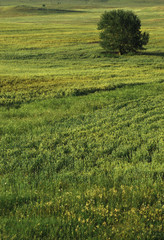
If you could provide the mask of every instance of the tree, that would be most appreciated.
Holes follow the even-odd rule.
[[[135,51],[144,49],[143,46],[147,44],[149,40],[149,34],[145,32],[141,34],[140,26],[141,28],[141,22],[139,18],[132,11],[118,10],[113,10],[109,12],[106,12],[102,15],[98,24],[98,30],[101,30],[100,35],[100,40],[101,38],[100,45],[107,51],[118,51],[120,55],[126,53],[131,52],[137,52]]]

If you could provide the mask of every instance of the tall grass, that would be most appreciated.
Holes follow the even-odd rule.
[[[144,29],[150,33],[150,42],[145,51],[136,55],[129,55],[121,56],[105,54],[99,45],[97,23],[104,8],[76,8],[63,12],[43,14],[30,12],[24,16],[15,14],[16,8],[11,7],[0,17],[1,32],[0,39],[1,43],[0,48],[0,105],[0,215],[0,239],[125,239],[130,240],[163,239],[164,207],[163,203],[164,191],[164,140],[164,110],[163,106],[164,98],[164,48],[162,5],[141,7],[136,4],[132,10],[138,14],[142,21]]]

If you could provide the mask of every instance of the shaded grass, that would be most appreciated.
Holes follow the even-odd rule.
[[[104,239],[111,237],[116,240],[120,236],[124,239],[133,239],[137,236],[142,239],[145,235],[152,239],[163,239],[162,231],[163,179],[164,175],[163,168],[163,134],[161,130],[164,122],[163,103],[163,83],[149,85],[129,86],[111,91],[99,92],[85,96],[77,96],[58,99],[49,99],[21,105],[20,109],[11,109],[7,111],[2,107],[1,118],[3,126],[1,133],[1,160],[1,180],[2,184],[1,193],[2,236],[7,238],[16,236],[18,239],[39,238],[51,239],[55,236],[61,240],[66,234],[68,239],[100,237]]]

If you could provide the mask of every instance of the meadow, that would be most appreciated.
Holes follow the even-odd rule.
[[[66,1],[59,4],[55,1],[47,1],[44,7],[44,1],[20,1],[0,1],[0,239],[5,240],[45,239],[47,240],[66,239],[141,240],[164,240],[164,106],[164,6],[162,1],[133,1],[87,2],[74,1],[70,3]],[[121,55],[105,53],[99,44],[99,33],[97,29],[97,23],[105,10],[109,11],[114,8],[130,9],[140,17],[142,25],[142,30],[149,32],[150,40],[146,50],[133,54]]]

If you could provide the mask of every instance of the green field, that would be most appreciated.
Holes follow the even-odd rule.
[[[132,1],[128,0],[103,2],[93,1],[82,2],[78,1],[46,1],[4,1],[0,0],[0,7],[0,240],[30,240],[35,239],[58,240],[84,240],[89,239],[100,240],[164,240],[164,30],[164,5],[161,0],[155,1]],[[133,54],[124,55],[110,54],[105,53],[99,44],[99,33],[97,29],[97,23],[105,9],[109,11],[114,8],[129,9],[138,15],[141,20],[143,31],[149,32],[150,40],[144,51]]]

